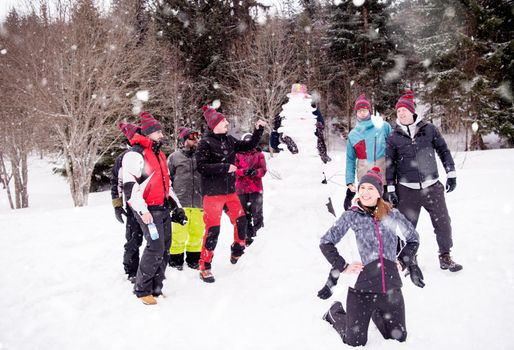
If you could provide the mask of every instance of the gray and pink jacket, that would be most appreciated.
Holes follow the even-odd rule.
[[[367,293],[387,293],[388,290],[402,288],[402,283],[396,263],[399,259],[403,266],[409,266],[416,254],[419,244],[419,235],[412,224],[394,207],[384,219],[378,220],[359,206],[353,206],[351,210],[345,211],[321,239],[320,244],[320,249],[333,268],[343,271],[346,265],[346,261],[339,253],[335,246],[346,234],[349,230],[353,230],[358,252],[364,268],[359,274],[353,288],[359,291]],[[397,230],[405,239],[406,245],[397,257]]]
[[[235,165],[237,166],[236,175],[236,190],[238,194],[256,193],[262,193],[263,191],[262,177],[266,174],[267,170],[264,156],[262,152],[258,150],[253,150],[249,152],[239,153],[236,156],[236,161]],[[252,168],[256,170],[256,174],[253,176],[245,176],[244,171]]]

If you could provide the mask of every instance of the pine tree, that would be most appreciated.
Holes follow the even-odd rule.
[[[333,65],[331,88],[334,91],[340,91],[339,105],[348,117],[348,125],[353,118],[352,108],[354,99],[361,93],[367,93],[373,101],[375,110],[382,113],[388,111],[394,104],[398,89],[397,85],[401,76],[403,63],[392,40],[392,34],[395,29],[390,24],[388,8],[392,1],[367,1],[361,6],[356,7],[352,1],[343,1],[338,5],[330,6],[332,15],[328,32],[327,44],[329,58]]]

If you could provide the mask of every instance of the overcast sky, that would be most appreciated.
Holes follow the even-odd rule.
[[[23,2],[23,0],[0,0],[0,21],[3,21],[7,15],[11,7],[19,7]]]

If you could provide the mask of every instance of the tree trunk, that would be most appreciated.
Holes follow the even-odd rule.
[[[0,153],[0,177],[4,187],[6,190],[7,195],[11,209],[15,209],[14,204],[12,199],[12,195],[9,186],[9,181],[7,172],[4,161],[3,154]]]

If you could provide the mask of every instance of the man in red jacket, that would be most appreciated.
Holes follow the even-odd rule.
[[[130,141],[132,148],[125,155],[122,160],[123,188],[127,202],[134,212],[142,230],[147,243],[141,258],[137,272],[134,290],[136,295],[144,304],[151,305],[158,303],[155,298],[162,295],[162,288],[169,257],[169,250],[171,242],[171,218],[169,210],[169,199],[171,195],[179,208],[181,205],[170,187],[170,180],[165,154],[160,150],[164,138],[161,124],[145,111],[140,114],[141,122],[141,135],[135,134]],[[157,234],[151,233],[156,228]],[[181,209],[182,217],[185,213]]]
[[[266,162],[264,156],[260,149],[257,148],[248,152],[241,152],[236,155],[236,189],[247,218],[247,224],[246,245],[249,246],[253,241],[253,237],[255,237],[258,230],[264,226],[263,219],[263,190],[262,177],[267,173]],[[244,141],[250,141],[253,134],[247,133],[240,138]]]
[[[266,122],[259,119],[255,124],[256,128],[250,141],[238,140],[232,136],[227,134],[229,124],[224,115],[205,105],[202,109],[209,129],[203,136],[195,154],[197,162],[198,171],[201,175],[201,185],[203,197],[204,215],[204,220],[206,227],[199,264],[200,277],[204,282],[211,283],[215,281],[211,271],[211,265],[220,230],[220,221],[224,206],[228,208],[227,213],[234,228],[234,241],[231,247],[231,263],[235,264],[244,252],[247,226],[246,216],[236,193],[235,182],[236,178],[235,173],[237,169],[235,162],[236,153],[254,149],[258,144],[263,133]]]

